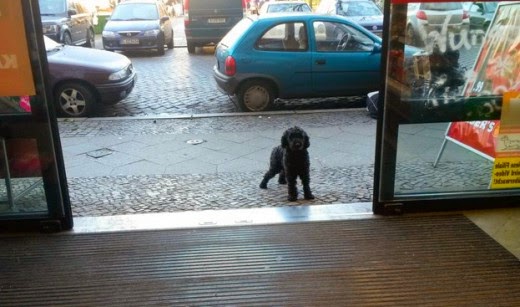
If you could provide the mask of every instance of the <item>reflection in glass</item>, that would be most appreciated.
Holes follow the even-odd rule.
[[[452,142],[448,142],[443,146],[446,131],[448,123],[432,123],[428,124],[418,124],[400,125],[399,132],[397,154],[395,184],[395,195],[441,193],[452,192],[463,192],[484,190],[489,188],[493,165],[492,161],[476,151]],[[438,163],[435,163],[439,155],[441,154]]]
[[[31,113],[31,107],[30,103],[31,97],[29,96],[0,96],[0,114],[23,113]]]
[[[491,16],[475,16],[475,11],[483,15],[483,6],[476,6],[470,11],[459,2],[425,2],[393,6],[389,32],[388,51],[389,57],[386,80],[384,123],[385,144],[383,164],[395,168],[384,181],[392,188],[381,192],[381,199],[404,199],[408,197],[445,197],[449,193],[454,194],[470,192],[483,196],[490,191],[494,173],[493,168],[496,155],[497,139],[503,134],[499,120],[513,118],[516,123],[519,117],[507,115],[514,112],[515,103],[504,104],[504,93],[520,91],[520,3],[500,2],[498,6],[491,5]]]
[[[41,162],[37,147],[36,140],[32,139],[13,138],[7,139],[0,136],[0,178],[3,182],[0,186],[0,215],[12,214],[23,212],[43,212],[47,210],[47,204],[43,184],[41,168]]]

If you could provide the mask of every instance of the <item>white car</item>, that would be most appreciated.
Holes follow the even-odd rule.
[[[258,10],[259,15],[270,13],[293,12],[297,13],[298,12],[312,12],[311,8],[306,2],[302,1],[266,1],[268,2],[263,2],[260,6]]]

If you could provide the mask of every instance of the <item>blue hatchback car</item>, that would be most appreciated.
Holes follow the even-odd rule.
[[[268,14],[259,17],[249,16],[240,21],[218,44],[215,53],[217,62],[214,68],[214,77],[220,90],[232,97],[244,111],[261,111],[269,109],[276,98],[301,98],[364,95],[379,88],[381,66],[381,38],[370,32],[358,24],[340,16],[331,16],[303,13],[278,15]]]

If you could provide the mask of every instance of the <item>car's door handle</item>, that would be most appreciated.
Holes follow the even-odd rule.
[[[319,65],[323,65],[326,64],[326,60],[324,59],[319,59],[314,62]]]

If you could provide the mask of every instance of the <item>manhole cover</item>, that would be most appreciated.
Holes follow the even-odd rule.
[[[186,141],[187,144],[196,145],[200,144],[204,142],[204,140],[198,139],[194,139]]]
[[[96,150],[86,153],[87,156],[95,158],[100,158],[109,155],[113,153],[113,151],[107,148],[104,148]]]

